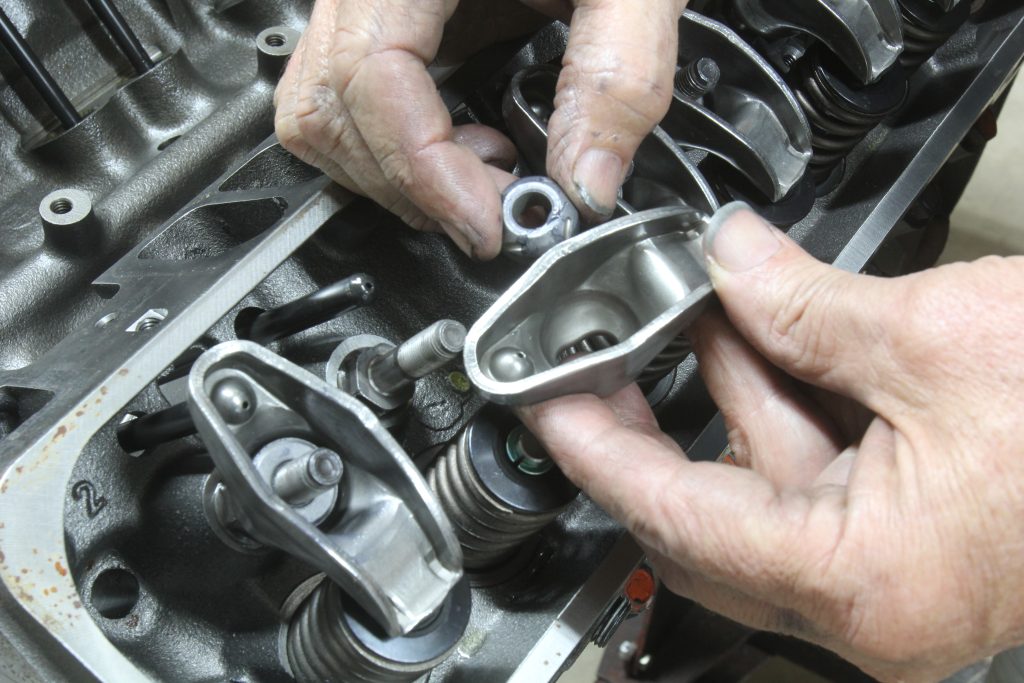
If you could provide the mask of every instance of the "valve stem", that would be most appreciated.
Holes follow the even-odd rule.
[[[371,362],[368,368],[369,377],[375,388],[383,394],[393,394],[424,376],[446,365],[461,353],[465,342],[466,330],[462,324],[453,320],[440,320],[421,331],[398,346],[392,349]]]
[[[341,457],[335,452],[329,449],[320,447],[303,456],[290,461],[280,467],[273,475],[272,486],[274,490],[280,497],[291,505],[302,505],[311,501],[321,493],[338,485],[342,478],[344,467]]]

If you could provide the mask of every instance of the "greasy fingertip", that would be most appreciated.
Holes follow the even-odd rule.
[[[626,166],[618,154],[610,150],[599,148],[590,148],[583,152],[574,165],[572,183],[582,203],[599,217],[609,217],[614,210],[623,180]]]

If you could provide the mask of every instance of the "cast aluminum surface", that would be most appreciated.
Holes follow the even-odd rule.
[[[391,637],[408,633],[438,609],[462,574],[462,553],[450,523],[411,460],[368,407],[355,398],[253,342],[224,342],[200,356],[189,375],[189,409],[233,505],[237,506],[248,534],[269,546],[279,548],[325,574],[358,603]],[[325,527],[314,525],[278,496],[258,471],[250,451],[262,429],[264,439],[306,430],[320,444],[342,454],[348,498],[339,517]],[[254,403],[252,414],[235,420],[223,413],[215,395],[218,384],[228,381],[243,382]]]
[[[808,33],[819,39],[841,58],[849,69],[864,83],[871,83],[896,62],[903,49],[900,15],[895,0],[865,0],[861,3],[847,0],[791,0],[787,2],[766,2],[762,0],[736,0],[736,10],[746,23],[755,30],[768,35],[787,29]]]
[[[697,317],[713,290],[704,263],[701,241],[707,218],[691,208],[671,207],[639,212],[596,227],[547,251],[470,329],[463,355],[469,378],[483,395],[494,402],[513,405],[530,404],[573,393],[594,393],[605,396],[633,382],[648,364]],[[611,346],[578,358],[562,358],[563,350],[595,334],[608,335]]]
[[[782,199],[802,180],[811,158],[811,134],[808,122],[794,95],[767,61],[726,25],[687,10],[680,19],[679,63],[691,66],[701,59],[713,59],[721,73],[720,79],[706,95],[695,97],[676,88],[670,109],[660,126],[683,147],[702,149],[723,159],[750,180],[766,196],[777,202]]]

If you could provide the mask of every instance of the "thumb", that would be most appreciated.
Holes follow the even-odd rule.
[[[771,362],[798,379],[854,398],[877,410],[881,391],[899,371],[890,334],[899,329],[905,284],[899,281],[852,274],[816,261],[778,229],[768,224],[742,203],[732,203],[715,214],[703,240],[711,280],[732,323],[749,342]]]

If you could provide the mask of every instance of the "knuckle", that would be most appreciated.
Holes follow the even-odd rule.
[[[567,64],[564,70],[562,83],[573,83],[571,87],[565,89],[561,99],[599,100],[602,107],[611,107],[615,114],[623,118],[624,123],[646,131],[664,116],[668,109],[672,93],[669,87],[670,74],[661,73],[662,69],[643,60],[615,61],[609,64],[606,56],[591,62],[584,56]]]
[[[768,342],[788,366],[799,372],[814,374],[828,365],[837,352],[835,336],[829,334],[825,323],[828,318],[828,312],[837,296],[837,290],[842,286],[830,275],[810,277],[801,277],[796,274],[788,276],[794,279],[789,286],[783,288],[784,299],[771,315],[768,330]]]
[[[316,139],[323,135],[337,119],[338,109],[337,99],[327,86],[318,85],[305,89],[301,95],[295,111],[295,118],[298,131],[305,139]]]

